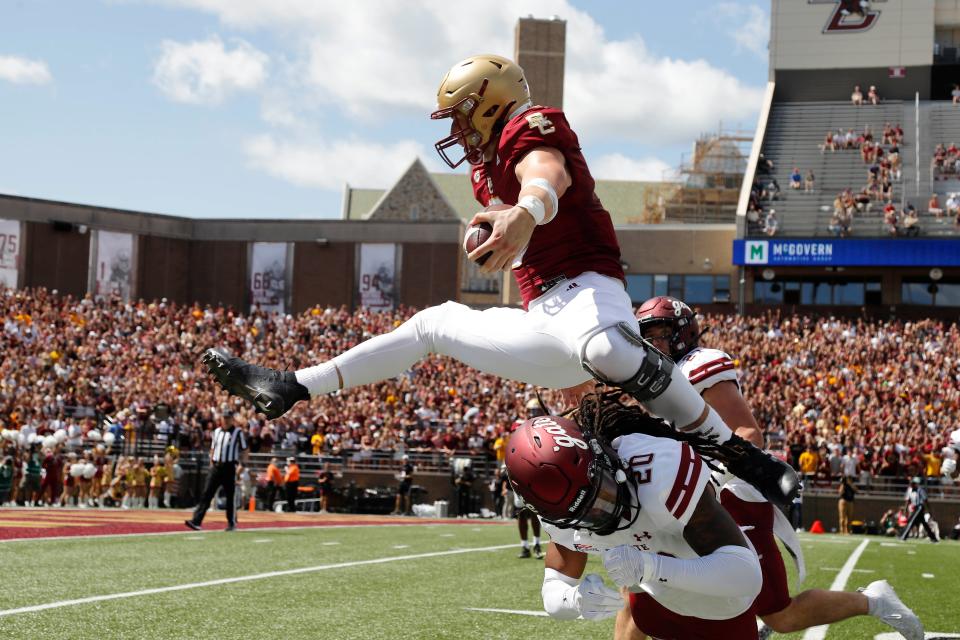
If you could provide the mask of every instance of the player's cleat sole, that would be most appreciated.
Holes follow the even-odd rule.
[[[923,626],[916,614],[900,600],[895,591],[886,580],[871,582],[866,588],[857,589],[875,603],[874,611],[870,614],[896,630],[908,640],[924,640],[925,634]]]
[[[269,419],[276,419],[286,413],[297,401],[310,399],[306,388],[298,383],[293,372],[285,372],[250,364],[239,358],[233,357],[221,350],[212,348],[206,350],[202,358],[203,363],[215,378],[220,386],[230,393],[246,400]]]
[[[202,530],[202,529],[201,525],[199,525],[190,520],[185,520],[184,523],[187,527],[193,530],[198,531]]]

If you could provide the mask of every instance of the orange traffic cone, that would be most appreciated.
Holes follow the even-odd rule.
[[[248,510],[250,512],[254,512],[256,509],[256,498],[253,496],[251,496],[249,501]]]
[[[825,533],[825,531],[822,522],[819,520],[815,520],[809,529],[809,533],[814,534],[821,534]]]

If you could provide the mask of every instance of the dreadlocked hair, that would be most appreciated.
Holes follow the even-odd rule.
[[[678,441],[687,443],[702,456],[708,459],[707,464],[713,468],[711,460],[726,462],[729,457],[728,452],[715,442],[695,433],[683,433],[676,430],[667,422],[643,411],[640,407],[624,405],[620,400],[623,391],[596,392],[586,395],[571,415],[585,433],[590,433],[608,443],[618,437],[635,433],[640,433],[655,437],[669,438]]]

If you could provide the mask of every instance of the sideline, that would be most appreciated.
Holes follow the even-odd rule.
[[[454,555],[477,552],[495,551],[516,548],[516,542],[512,544],[452,550],[339,563],[249,575],[128,592],[101,595],[29,606],[6,610],[0,610],[0,617],[41,611],[97,602],[121,599],[228,584],[285,576],[302,574],[335,569],[378,564],[401,561]]]
[[[860,544],[851,554],[834,580],[830,588],[831,591],[843,591],[849,579],[853,572],[857,562],[870,541],[869,539],[865,539]],[[822,625],[809,628],[805,633],[802,640],[824,640],[828,629],[830,625]]]

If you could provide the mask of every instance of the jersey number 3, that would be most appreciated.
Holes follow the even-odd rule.
[[[636,479],[637,484],[645,484],[650,482],[652,478],[652,470],[651,466],[655,455],[651,453],[649,454],[644,454],[631,457],[629,461],[629,465],[633,471]]]
[[[539,129],[540,134],[543,135],[549,134],[554,132],[555,128],[550,120],[544,117],[541,112],[535,112],[524,117],[527,121],[530,129],[536,128]]]

